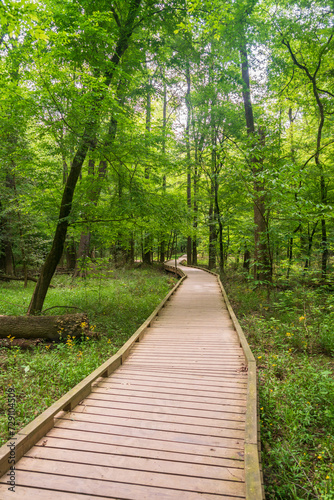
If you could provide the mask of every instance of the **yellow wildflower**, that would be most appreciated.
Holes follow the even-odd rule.
[[[299,321],[302,321],[306,319],[304,318],[306,317],[302,316],[300,318],[299,316]]]

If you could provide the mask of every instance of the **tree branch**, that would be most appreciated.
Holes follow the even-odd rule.
[[[332,97],[334,97],[334,94],[326,90],[322,89],[321,90],[318,86],[316,91],[325,93]]]
[[[289,42],[286,42],[283,38],[282,42],[288,49],[292,59],[295,65],[301,69],[306,73],[310,80],[312,80],[312,77],[307,67],[299,62],[296,57],[291,48],[291,46]]]
[[[318,153],[328,146],[329,145],[334,143],[334,140],[332,140],[317,150],[317,152],[315,153],[310,157],[309,158],[303,165],[303,168],[306,167],[306,166],[316,155]]]
[[[118,27],[121,28],[121,23],[118,15],[114,7],[111,5],[110,9],[113,14],[115,21]]]

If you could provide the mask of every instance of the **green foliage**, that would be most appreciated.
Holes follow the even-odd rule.
[[[265,226],[259,238],[261,245],[267,246],[277,290],[266,277],[237,284],[243,293],[242,309],[256,353],[266,359],[267,386],[276,381],[275,389],[285,400],[279,376],[286,377],[295,386],[293,362],[305,378],[304,361],[320,394],[325,378],[316,379],[312,366],[316,356],[332,359],[334,350],[333,307],[330,290],[333,272],[334,229],[332,211],[334,204],[333,173],[333,6],[328,0],[270,0],[141,2],[135,28],[120,62],[115,66],[115,48],[132,3],[122,0],[116,3],[50,0],[42,4],[24,1],[0,2],[0,272],[4,272],[14,261],[15,273],[38,273],[51,246],[65,182],[87,124],[92,125],[92,138],[75,191],[67,237],[68,248],[77,253],[82,235],[90,238],[90,248],[77,260],[82,271],[96,270],[96,276],[78,284],[69,278],[57,278],[47,297],[45,308],[67,302],[86,309],[99,330],[107,334],[113,345],[127,336],[144,315],[128,299],[140,292],[129,278],[114,291],[112,278],[104,276],[104,260],[123,260],[141,257],[142,253],[163,243],[166,252],[184,251],[187,236],[196,237],[199,253],[207,255],[210,234],[210,253],[220,253],[220,267],[232,261],[235,270],[246,254],[251,274],[261,259],[254,236],[260,223],[253,218],[258,206]],[[305,444],[291,440],[294,449],[289,448],[290,431],[285,425],[280,432],[285,440],[280,449],[274,448],[279,460],[272,468],[279,479],[269,484],[280,498],[314,497],[320,481],[312,468],[304,473],[293,458]],[[24,314],[32,290],[31,283],[24,292],[20,283],[10,283],[0,301],[4,314]],[[252,101],[255,133],[249,134],[245,125],[245,97]],[[247,51],[250,81],[248,89],[240,68]],[[305,393],[296,412],[304,416],[305,399],[314,395]],[[321,488],[323,499],[331,497],[330,484]],[[142,283],[149,304],[151,300],[151,288]],[[190,176],[190,201],[187,205],[187,172]],[[283,420],[273,408],[273,414],[283,427]],[[290,466],[298,479],[285,474]],[[311,461],[314,451],[304,451]],[[288,395],[298,401],[297,392]],[[172,246],[177,234],[178,248]],[[311,487],[306,477],[317,483]],[[131,309],[126,320],[122,313]]]
[[[332,313],[333,301],[331,292],[326,289],[313,289],[305,286],[283,291],[278,289],[271,291],[269,296],[265,290],[253,289],[241,276],[228,274],[225,284],[230,298],[250,344],[258,365],[262,452],[266,498],[270,499],[295,500],[319,498],[323,500],[331,498],[334,484],[334,384],[333,380],[334,366],[334,353],[327,345],[332,345],[334,333],[329,326],[332,322]]]

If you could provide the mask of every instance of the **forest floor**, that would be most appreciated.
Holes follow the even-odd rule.
[[[99,334],[97,340],[84,336],[79,340],[69,337],[63,343],[42,343],[27,349],[14,346],[10,337],[8,341],[9,347],[0,347],[0,446],[9,439],[7,427],[7,400],[10,388],[14,388],[16,397],[15,418],[17,431],[27,424],[116,352],[147,318],[176,282],[175,278],[166,274],[160,267],[144,268],[108,270],[97,269],[86,278],[78,278],[74,280],[68,275],[56,275],[51,283],[56,287],[49,290],[45,303],[44,309],[56,306],[67,306],[76,307],[88,314],[91,330]],[[22,282],[1,283],[0,314],[13,315],[25,315],[35,285],[30,283],[24,288]],[[79,312],[65,307],[50,310],[46,314],[61,314],[67,312]]]
[[[311,499],[334,500],[334,296],[332,288],[309,282],[304,284],[297,279],[268,288],[257,288],[251,278],[235,271],[228,271],[222,280],[236,314],[250,344],[258,365],[262,453],[266,500],[288,500]]]

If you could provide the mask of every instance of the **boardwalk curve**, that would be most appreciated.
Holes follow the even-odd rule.
[[[8,490],[8,475],[4,474],[0,479],[0,499],[39,499],[66,500],[107,498],[137,500],[165,500],[232,499],[262,500],[257,447],[256,390],[252,380],[254,376],[249,348],[226,304],[217,277],[202,270],[180,266],[181,271],[189,276],[174,294],[170,293],[168,298],[111,361],[105,363],[102,370],[86,381],[69,402],[55,404],[46,425],[29,424],[30,430],[35,427],[34,437],[27,438],[27,431],[17,434],[16,443],[22,443],[22,458],[16,463],[15,478],[15,493]],[[5,473],[7,452],[6,445],[0,449],[1,472]]]

